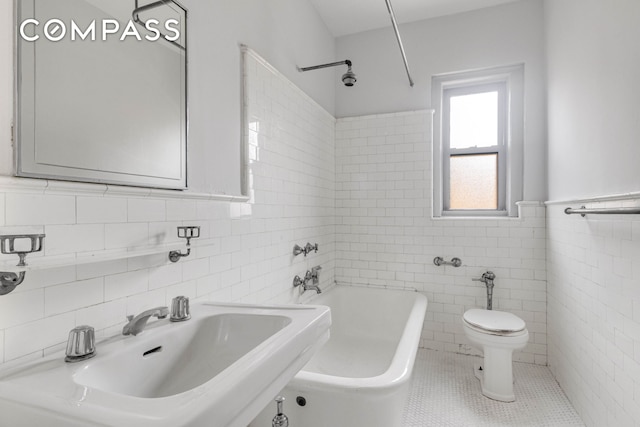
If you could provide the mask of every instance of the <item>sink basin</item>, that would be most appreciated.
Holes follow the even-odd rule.
[[[192,320],[172,324],[167,320],[154,321],[138,336],[119,336],[97,343],[97,356],[84,362],[65,363],[61,354],[0,372],[0,424],[6,421],[10,426],[188,426],[245,427],[276,395],[328,339],[330,320],[329,308],[319,306],[266,306],[204,303],[191,305]]]

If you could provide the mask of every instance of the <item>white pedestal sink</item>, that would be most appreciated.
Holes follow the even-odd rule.
[[[276,395],[328,339],[331,320],[329,308],[320,306],[265,306],[205,303],[192,305],[192,319],[185,322],[172,323],[167,320],[160,320],[151,324],[138,336],[119,336],[97,343],[97,356],[84,362],[66,363],[62,354],[0,372],[0,426],[119,426],[158,426],[245,427]]]

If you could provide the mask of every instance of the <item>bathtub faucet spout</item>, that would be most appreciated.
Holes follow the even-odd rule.
[[[319,294],[322,292],[319,286],[319,272],[322,267],[320,266],[316,266],[306,272],[304,278],[297,275],[294,277],[293,284],[294,287],[302,286],[303,292],[309,290],[315,290]],[[311,282],[311,284],[308,283]]]

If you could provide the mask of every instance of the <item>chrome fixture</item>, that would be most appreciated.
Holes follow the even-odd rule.
[[[346,87],[351,87],[356,83],[357,79],[355,75],[352,70],[352,62],[347,59],[347,60],[330,63],[315,66],[305,67],[297,67],[298,71],[301,72],[310,71],[318,69],[337,66],[342,65],[347,65],[348,68],[346,73],[342,75],[342,81]]]
[[[564,211],[566,215],[574,214],[579,214],[584,217],[588,214],[640,214],[640,207],[616,208],[587,208],[584,206],[582,206],[578,209],[568,207]]]
[[[320,266],[314,266],[311,270],[307,270],[305,274],[304,279],[297,275],[294,278],[293,282],[293,286],[296,287],[302,286],[303,292],[309,290],[315,290],[319,295],[322,291],[319,287],[319,271],[323,268]],[[311,285],[307,284],[311,281]]]
[[[87,325],[83,325],[74,328],[70,331],[67,344],[65,362],[71,362],[69,363],[77,362],[89,359],[96,355],[95,344],[95,332],[93,327]]]
[[[446,261],[441,257],[435,257],[433,261],[433,262],[436,266],[449,265],[450,265],[457,268],[461,266],[462,262],[460,258],[455,257],[450,260],[452,261]]]
[[[306,257],[308,253],[312,252],[312,251],[316,253],[318,252],[318,243],[312,244],[308,242],[305,246],[306,247],[302,247],[297,244],[294,246],[293,251],[293,255],[296,256],[300,254],[304,254],[305,258]]]
[[[411,87],[415,86],[411,75],[405,52],[401,38],[397,24],[394,12],[390,0],[386,0],[387,7],[391,20],[392,24],[398,43],[401,53],[406,71],[409,81]]]
[[[183,10],[186,10],[173,0],[161,0],[141,6],[138,5],[139,1],[135,0],[135,7],[132,14],[133,21],[142,26],[146,28],[147,22],[140,19],[139,14],[145,11],[149,10],[165,5],[170,2],[178,7]],[[175,41],[170,40],[163,34],[162,39],[172,44],[182,50],[186,50],[186,42],[184,46]],[[185,27],[185,34],[186,32],[186,22],[182,22]]]
[[[22,271],[18,273],[10,272],[0,272],[0,296],[5,295],[10,293],[19,285],[23,282],[26,274],[25,271]]]
[[[318,285],[319,283],[319,271],[323,268],[320,266],[316,266],[311,269],[311,271],[307,271],[305,275],[305,281],[312,281],[313,286],[314,285]]]
[[[477,279],[471,279],[474,281],[479,281],[485,283],[487,290],[487,310],[492,310],[492,298],[494,285],[493,280],[495,279],[495,275],[492,271],[488,271],[482,274],[481,278]]]
[[[170,261],[175,263],[182,257],[186,257],[190,255],[191,248],[190,245],[190,240],[193,238],[200,238],[200,226],[177,226],[177,234],[179,238],[186,238],[187,242],[187,253],[183,254],[179,251],[170,251],[169,256]]]
[[[272,427],[288,427],[289,425],[288,417],[283,413],[283,403],[286,399],[282,396],[277,396],[275,400],[277,407],[277,412],[276,416],[272,419]]]
[[[169,309],[166,307],[158,307],[156,308],[150,309],[143,312],[136,316],[131,315],[127,316],[128,323],[124,326],[122,331],[123,335],[137,335],[145,329],[148,320],[151,316],[159,318],[157,319],[162,319],[166,318],[169,314]]]
[[[185,321],[191,319],[189,304],[189,298],[184,296],[179,296],[172,299],[170,321],[175,322]]]
[[[45,234],[26,234],[22,235],[0,235],[0,252],[3,254],[18,254],[19,260],[17,267],[23,267],[27,266],[26,259],[27,254],[42,251]],[[0,295],[5,295],[11,292],[24,281],[26,271],[20,271],[19,273],[11,272],[0,272]],[[24,249],[16,248],[16,240],[21,240],[27,238],[30,242],[29,249],[25,248]]]

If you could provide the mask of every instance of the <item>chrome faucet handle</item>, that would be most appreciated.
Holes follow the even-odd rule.
[[[307,254],[313,251],[316,253],[318,252],[318,243],[316,243],[312,245],[311,243],[307,242],[304,249],[305,250],[305,254]]]
[[[171,308],[170,322],[177,322],[189,320],[191,318],[190,311],[189,302],[189,298],[184,296],[180,296],[173,298]]]
[[[296,256],[302,254],[303,252],[306,257],[306,254],[305,249],[301,247],[297,244],[295,244],[293,250],[293,255]]]
[[[95,332],[93,327],[87,325],[83,325],[75,328],[70,331],[67,344],[65,362],[77,362],[94,357],[96,353],[95,346]]]
[[[311,268],[311,279],[313,280],[313,284],[316,285],[319,283],[319,273],[322,268],[321,266],[316,266]]]
[[[293,282],[293,286],[296,287],[303,285],[304,285],[305,282],[304,281],[299,275],[296,275],[294,278]]]
[[[305,283],[313,279],[314,278],[314,274],[309,270],[307,270],[305,274],[304,281]]]

